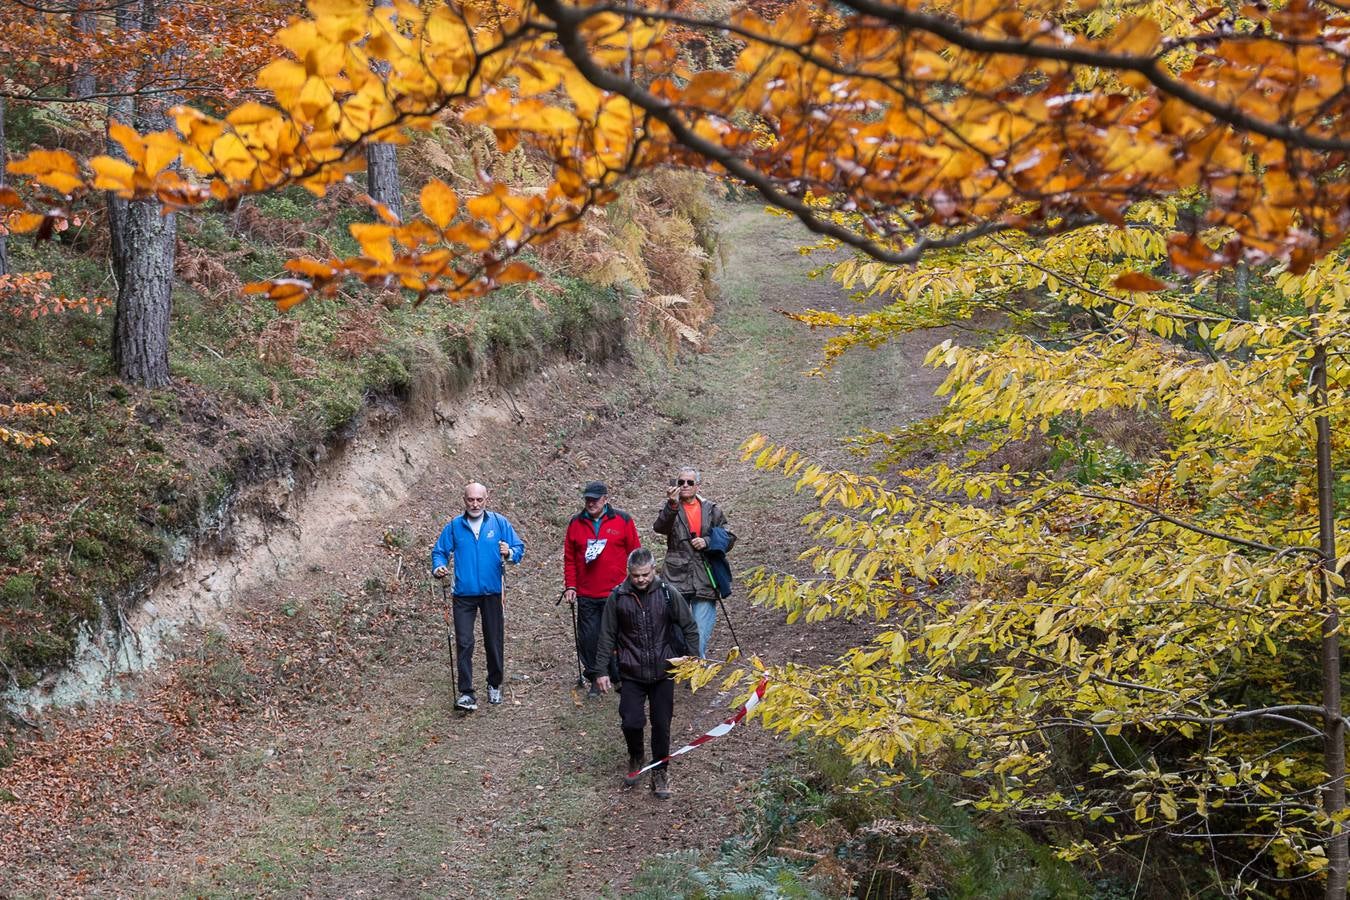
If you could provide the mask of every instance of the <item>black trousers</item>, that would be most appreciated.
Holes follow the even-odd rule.
[[[597,676],[595,659],[602,615],[608,598],[597,598],[578,596],[578,615],[577,632],[578,648],[585,677],[593,682]],[[619,680],[617,659],[612,655],[607,674],[613,683],[617,684]]]
[[[643,753],[643,738],[647,715],[645,707],[650,706],[651,738],[651,760],[661,759],[669,755],[671,726],[673,712],[675,683],[670,677],[654,682],[639,682],[625,680],[619,703],[622,729],[630,757],[641,760]]]
[[[487,682],[490,687],[501,688],[504,676],[504,615],[501,593],[488,595],[454,596],[453,601],[453,614],[457,659],[457,688],[459,693],[474,696],[472,663],[475,643],[474,629],[475,619],[481,614],[484,649],[487,662]]]

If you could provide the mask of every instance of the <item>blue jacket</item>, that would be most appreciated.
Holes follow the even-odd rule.
[[[705,554],[711,580],[718,595],[723,598],[730,596],[732,589],[732,573],[726,555],[735,543],[735,535],[722,527],[713,527],[707,534],[707,547]]]
[[[447,565],[453,556],[454,596],[469,596],[500,594],[502,590],[503,563],[498,546],[498,541],[505,541],[511,549],[510,560],[514,565],[523,558],[525,547],[506,518],[492,511],[485,511],[480,533],[476,539],[463,514],[455,517],[443,529],[432,552],[432,569]]]

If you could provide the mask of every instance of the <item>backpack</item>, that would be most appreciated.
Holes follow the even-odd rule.
[[[689,652],[683,628],[673,618],[673,604],[670,586],[663,580],[659,580],[667,605],[668,611],[671,621],[670,626],[671,638],[670,643],[675,656],[688,656]]]

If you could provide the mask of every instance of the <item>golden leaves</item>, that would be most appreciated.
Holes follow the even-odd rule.
[[[440,229],[446,228],[458,211],[458,199],[454,191],[438,179],[433,179],[424,186],[421,192],[420,202],[423,214]]]
[[[247,294],[262,295],[275,303],[278,310],[283,312],[288,310],[306,299],[313,286],[309,281],[298,279],[275,279],[265,282],[250,283],[244,286],[243,291]]]
[[[63,150],[35,149],[23,157],[12,161],[6,167],[8,172],[17,175],[31,175],[39,183],[52,188],[63,194],[70,194],[83,185],[83,180],[80,176],[77,161],[73,155]]]
[[[729,23],[745,33],[724,66],[685,72],[683,41],[693,32],[714,33],[723,23],[667,25],[605,10],[579,17],[576,34],[596,65],[629,73],[658,100],[651,111],[593,85],[559,49],[559,31],[517,0],[424,8],[405,0],[388,7],[345,0],[316,0],[276,36],[288,57],[271,61],[257,76],[270,98],[241,104],[218,118],[185,108],[174,111],[177,130],[140,137],[119,125],[109,130],[131,162],[99,158],[88,186],[70,155],[29,159],[27,173],[40,185],[69,193],[90,187],[185,206],[298,183],[318,193],[359,167],[355,145],[372,140],[400,143],[405,128],[427,128],[442,111],[493,128],[500,148],[523,144],[553,167],[548,199],[593,200],[627,170],[678,164],[716,170],[725,163],[747,168],[789,197],[811,197],[821,214],[859,212],[855,236],[877,241],[898,212],[908,228],[955,229],[984,222],[1024,225],[1085,221],[1125,224],[1126,211],[1139,199],[1194,188],[1208,197],[1202,218],[1233,233],[1223,259],[1281,257],[1302,270],[1345,237],[1350,190],[1334,159],[1227,122],[1132,70],[1154,56],[1182,18],[1173,10],[1096,8],[1034,0],[1015,9],[986,0],[945,3],[951,27],[969,36],[1036,43],[1036,59],[1015,52],[982,53],[924,28],[887,27],[807,1],[768,13],[739,10]],[[1157,70],[1237,113],[1335,138],[1334,99],[1347,89],[1339,57],[1319,42],[1339,29],[1326,10],[1302,2],[1267,17],[1280,30],[1217,40],[1202,53],[1169,53]],[[478,253],[533,238],[541,213],[524,198],[447,209],[441,194],[426,213],[446,239]],[[665,108],[723,155],[711,162],[682,147],[654,113]],[[1122,69],[1098,68],[1053,58],[1057,51],[1132,58]],[[1178,244],[1172,263],[1190,273],[1218,264],[1199,248]],[[399,250],[371,235],[367,258],[394,266]],[[412,279],[410,271],[389,271],[392,279]]]
[[[13,404],[0,404],[0,420],[11,420],[21,417],[53,417],[69,411],[64,405],[44,402],[25,402]],[[0,424],[0,445],[9,444],[29,450],[39,447],[51,447],[55,442],[41,431],[30,431]]]
[[[1127,18],[1116,27],[1111,35],[1104,43],[1107,48],[1117,53],[1135,56],[1151,56],[1156,52],[1161,36],[1161,29],[1153,18],[1140,16]]]

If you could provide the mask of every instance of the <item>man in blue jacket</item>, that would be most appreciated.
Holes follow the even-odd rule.
[[[504,615],[502,602],[503,576],[506,561],[518,565],[526,549],[506,517],[486,509],[488,491],[484,485],[473,481],[464,488],[464,514],[451,520],[442,531],[432,553],[433,577],[442,580],[449,572],[447,566],[453,557],[453,616],[457,655],[457,708],[463,711],[477,710],[477,703],[473,684],[472,661],[474,646],[474,622],[480,612],[487,667],[488,701],[492,704],[501,704],[504,673]]]

